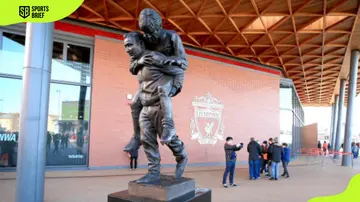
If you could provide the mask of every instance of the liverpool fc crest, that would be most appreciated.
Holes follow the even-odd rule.
[[[196,140],[201,144],[215,144],[219,139],[222,140],[224,139],[224,125],[222,117],[222,110],[224,107],[223,103],[219,100],[212,97],[210,93],[208,93],[204,96],[200,97],[196,97],[192,103],[194,110],[194,117],[191,121],[190,125],[191,133],[191,139]]]

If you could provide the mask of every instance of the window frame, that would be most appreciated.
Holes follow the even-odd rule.
[[[63,43],[63,60],[67,62],[67,46],[68,44],[73,45],[85,47],[90,49],[90,59],[89,63],[90,69],[90,84],[80,83],[82,82],[76,82],[57,80],[51,79],[51,83],[65,84],[74,85],[85,86],[93,88],[92,87],[92,81],[94,53],[94,47],[93,42],[89,41],[88,43],[84,43],[83,41],[79,42],[74,41],[74,37],[70,38],[71,35],[59,36],[59,34],[54,32],[54,37],[53,42]],[[25,36],[25,34],[20,32],[22,31],[8,29],[0,28],[0,34],[1,40],[3,36],[3,32],[20,35],[21,36]],[[0,73],[0,77],[10,78],[17,79],[22,79],[22,76],[3,73]],[[71,34],[74,35],[76,34]]]
[[[57,30],[54,29],[53,38],[53,42],[63,43],[63,60],[67,60],[67,44],[80,46],[90,48],[90,59],[89,63],[90,67],[90,83],[72,82],[68,81],[56,80],[51,79],[50,83],[67,85],[78,86],[83,86],[91,88],[90,89],[89,114],[89,122],[88,120],[89,128],[89,135],[87,140],[88,142],[88,157],[86,161],[85,165],[74,165],[52,166],[45,166],[49,168],[54,167],[58,168],[61,167],[89,167],[90,153],[91,129],[92,112],[91,108],[92,104],[93,78],[93,71],[94,53],[95,37],[86,36]],[[3,32],[20,35],[22,36],[26,36],[26,24],[22,23],[1,27],[0,28],[0,41],[2,42],[3,33]],[[17,75],[2,73],[0,73],[0,78],[17,79],[22,81],[22,75]],[[0,44],[0,51],[2,48],[2,43]],[[1,167],[0,170],[4,170]]]

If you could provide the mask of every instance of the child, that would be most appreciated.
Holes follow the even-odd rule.
[[[283,149],[283,152],[281,160],[282,160],[282,164],[284,169],[284,174],[283,172],[282,176],[286,176],[284,177],[289,178],[288,167],[288,165],[290,161],[290,149],[288,147],[287,143],[283,143],[282,145]]]

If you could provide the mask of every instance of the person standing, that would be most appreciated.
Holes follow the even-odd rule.
[[[249,139],[251,140],[247,146],[247,150],[249,154],[249,168],[250,180],[260,179],[260,166],[261,150],[260,145],[255,141],[253,137]]]
[[[268,160],[268,153],[267,155],[268,148],[267,141],[263,141],[263,144],[261,146],[261,167],[260,174],[262,174],[264,170],[267,175],[268,173],[268,166],[267,168]]]
[[[139,149],[133,148],[135,149],[130,150],[130,169],[135,170],[137,169],[137,161],[139,154]]]
[[[330,143],[328,143],[328,153],[331,154],[332,152],[331,151],[332,147]]]
[[[226,162],[226,168],[224,172],[223,179],[223,185],[225,188],[229,188],[228,187],[226,182],[228,174],[229,176],[229,180],[230,186],[237,186],[234,182],[233,177],[234,179],[234,174],[236,163],[236,158],[237,156],[236,151],[239,151],[243,146],[243,144],[241,143],[235,145],[234,143],[233,145],[233,139],[232,137],[228,137],[226,138],[226,142],[224,145],[225,154]]]
[[[270,177],[271,177],[271,164],[272,154],[270,152],[273,146],[273,138],[269,138],[268,141],[269,143],[267,155],[268,159],[268,174],[265,176]]]
[[[357,159],[358,158],[359,148],[355,143],[356,142],[352,142],[351,147],[354,160],[355,159]]]
[[[281,158],[283,154],[283,149],[279,143],[277,137],[275,137],[274,140],[274,142],[271,148],[269,148],[269,152],[271,155],[271,176],[270,180],[278,180],[279,176],[279,172],[280,166]]]
[[[325,156],[327,155],[328,145],[329,144],[325,141],[324,140],[323,147],[323,152]]]
[[[317,146],[319,153],[320,156],[321,154],[321,142],[319,140]]]
[[[284,143],[282,144],[283,150],[283,152],[281,160],[282,160],[282,164],[284,169],[284,173],[281,175],[287,178],[289,178],[288,165],[290,161],[291,157],[290,156],[290,149],[287,144],[288,143]]]

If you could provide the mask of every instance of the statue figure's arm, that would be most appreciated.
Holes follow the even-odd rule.
[[[181,39],[179,35],[175,32],[171,33],[171,40],[174,52],[174,55],[169,57],[165,60],[165,64],[168,64],[177,65],[183,69],[186,70],[188,66],[188,62],[186,58],[186,55],[184,47]]]
[[[168,64],[164,64],[163,61],[164,61],[168,58],[166,56],[161,53],[156,51],[152,51],[151,53],[154,63],[154,65],[157,67],[152,66],[149,68],[157,68],[157,70],[167,75],[174,76],[184,75],[184,69],[177,65]]]
[[[129,68],[130,72],[134,75],[137,75],[137,73],[139,69],[139,68],[142,66],[138,64],[138,60],[131,60],[130,63],[130,70]]]

